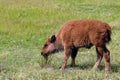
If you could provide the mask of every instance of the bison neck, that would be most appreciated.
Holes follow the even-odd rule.
[[[56,41],[55,46],[56,50],[61,51],[65,50],[64,49],[64,48],[61,42],[60,41]]]
[[[56,37],[55,48],[59,51],[63,51],[64,50],[64,46],[63,46],[61,38],[59,36],[61,35],[56,35]]]

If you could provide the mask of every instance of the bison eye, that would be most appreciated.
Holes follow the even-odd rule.
[[[48,45],[49,44],[44,44],[45,49]]]

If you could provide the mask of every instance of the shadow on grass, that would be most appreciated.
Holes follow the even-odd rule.
[[[90,69],[91,68],[92,70],[93,64],[94,63],[89,64],[91,63],[87,64],[88,63],[84,64],[77,64],[73,67],[70,66],[72,65],[67,65],[66,68],[72,68],[85,70],[86,69]]]
[[[69,65],[66,66],[66,68],[72,68],[85,70],[90,69],[92,69],[94,65],[94,63],[88,63],[84,64],[80,64],[76,65],[73,67],[72,67]],[[119,72],[120,66],[119,64],[111,64],[111,72]],[[99,65],[98,70],[102,71],[102,69],[103,71],[105,67],[104,64],[100,64],[102,65]]]
[[[111,72],[119,72],[120,66],[119,64],[111,64]],[[99,68],[100,70],[104,70],[104,65],[100,65]]]

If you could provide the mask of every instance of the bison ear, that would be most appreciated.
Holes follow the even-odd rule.
[[[55,35],[52,35],[50,41],[52,43],[56,41],[56,39]]]

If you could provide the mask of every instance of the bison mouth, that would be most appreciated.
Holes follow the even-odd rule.
[[[45,54],[41,52],[41,54],[45,59],[47,62],[48,58],[48,54]]]
[[[47,62],[48,58],[49,55],[54,53],[58,51],[56,50],[53,51],[45,53],[41,52],[41,54],[46,60]]]
[[[50,52],[46,53],[41,52],[41,54],[46,60],[47,61],[48,60],[48,56],[57,52],[62,51],[64,50],[62,49],[60,50],[56,49]]]

